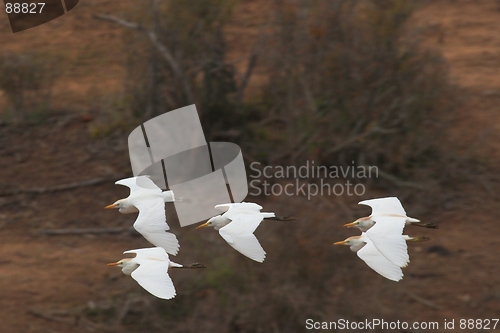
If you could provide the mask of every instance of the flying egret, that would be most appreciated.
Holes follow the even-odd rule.
[[[364,231],[360,236],[352,236],[343,241],[335,242],[334,245],[346,245],[350,246],[351,251],[356,252],[359,258],[360,258],[372,269],[389,280],[398,281],[402,279],[403,275],[401,267],[395,264],[385,257],[377,248]],[[403,239],[407,241],[420,242],[430,240],[430,238],[426,236],[411,237],[403,234]]]
[[[218,230],[223,239],[236,250],[249,258],[258,262],[263,262],[265,258],[266,253],[253,233],[260,224],[264,218],[269,218],[277,220],[286,221],[294,219],[288,217],[281,219],[276,217],[274,213],[270,212],[259,212],[263,208],[259,205],[254,203],[243,202],[241,203],[217,204],[215,208],[225,213],[212,217],[205,223],[195,229],[211,226]]]
[[[435,223],[421,223],[420,220],[406,216],[406,213],[401,203],[397,197],[387,197],[385,198],[381,198],[362,201],[358,203],[372,207],[372,214],[369,216],[360,218],[353,222],[344,225],[344,227],[355,227],[359,229],[363,232],[365,232],[369,229],[376,223],[375,218],[380,215],[385,215],[402,216],[406,217],[405,225],[412,225],[429,228],[439,228]]]
[[[170,299],[175,297],[176,291],[172,281],[168,274],[168,268],[205,268],[205,266],[199,263],[194,263],[186,266],[170,261],[167,252],[161,247],[147,248],[125,251],[124,254],[133,253],[137,255],[133,258],[125,258],[113,263],[109,263],[108,266],[118,266],[122,268],[122,272],[126,275],[130,275],[142,287],[150,293],[155,296],[162,299]]]
[[[352,236],[343,241],[335,242],[334,245],[345,245],[350,246],[351,251],[356,252],[359,258],[363,260],[370,268],[386,278],[393,281],[400,281],[403,277],[403,273],[400,267],[390,261],[376,248],[374,244],[364,232],[359,236]]]
[[[175,235],[166,231],[170,229],[166,222],[165,207],[165,202],[171,202],[176,200],[172,191],[163,191],[147,176],[139,176],[120,180],[114,183],[116,184],[126,186],[130,188],[130,195],[126,198],[118,200],[114,203],[105,207],[107,209],[116,208],[122,213],[127,213],[140,212],[133,226],[141,234],[151,243],[156,246],[163,247],[169,254],[176,255],[179,249],[179,244]]]

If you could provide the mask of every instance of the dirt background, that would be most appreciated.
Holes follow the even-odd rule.
[[[268,254],[265,264],[251,263],[227,247],[216,233],[179,227],[171,206],[167,206],[172,227],[181,242],[181,250],[175,262],[203,261],[208,267],[205,271],[174,272],[172,276],[179,295],[170,301],[190,308],[181,314],[178,305],[167,305],[144,292],[134,281],[105,264],[120,259],[124,250],[149,246],[147,242],[133,232],[97,235],[40,235],[43,230],[67,228],[101,228],[129,226],[135,218],[102,208],[127,194],[127,189],[113,184],[117,178],[130,176],[126,132],[93,139],[89,134],[94,118],[100,116],[95,108],[95,91],[111,95],[119,91],[124,77],[122,28],[92,19],[93,14],[108,12],[118,14],[133,7],[134,1],[88,1],[82,2],[71,13],[44,25],[16,34],[11,34],[6,15],[0,22],[0,44],[3,51],[18,52],[37,49],[69,61],[61,61],[62,73],[54,88],[54,106],[58,110],[40,125],[17,128],[3,125],[0,129],[0,250],[0,311],[1,332],[80,332],[165,331],[182,317],[184,331],[206,331],[235,332],[244,331],[245,317],[228,318],[230,302],[225,298],[239,296],[221,292],[225,285],[238,282],[211,272],[225,266],[220,262],[225,260],[236,270],[253,276],[253,280],[267,281],[268,276],[279,276],[271,281],[272,289],[260,288],[253,296],[251,316],[258,322],[268,315],[266,300],[274,297],[289,303],[280,318],[270,319],[261,332],[306,331],[303,304],[309,304],[308,313],[327,320],[378,318],[388,320],[441,322],[454,319],[456,329],[459,319],[500,318],[500,269],[498,260],[500,224],[497,217],[499,176],[478,173],[440,195],[437,202],[423,204],[416,200],[404,202],[408,215],[439,224],[440,230],[415,230],[419,234],[431,236],[433,241],[410,246],[411,262],[401,283],[394,283],[378,276],[346,248],[334,248],[331,243],[357,233],[339,227],[353,217],[368,214],[369,210],[356,206],[357,198],[331,198],[310,200],[282,197],[254,198],[268,210],[296,216],[303,225],[309,223],[310,227],[299,229],[305,234],[293,236],[300,241],[293,249],[280,246],[280,238],[291,234],[282,231],[283,226],[261,226],[257,234]],[[485,166],[496,166],[500,161],[500,4],[493,0],[425,1],[413,19],[414,24],[424,26],[425,45],[440,50],[449,63],[451,82],[458,86],[461,102],[452,126],[442,140],[457,143],[456,154],[476,156]],[[242,53],[247,52],[250,44],[242,41],[254,39],[263,8],[260,1],[242,1],[236,8],[235,17],[228,30],[228,42]],[[288,266],[280,262],[295,259],[298,266],[304,265],[304,281],[328,281],[319,287],[286,288]],[[99,184],[39,194],[36,190],[103,177]],[[329,220],[329,227],[322,229],[324,244],[312,237],[316,220]],[[318,242],[300,257],[286,256],[286,252],[296,253],[310,241]],[[383,191],[371,191],[366,197],[393,195]],[[202,282],[216,279],[223,285]],[[286,321],[303,323],[298,324],[282,325]],[[423,202],[426,198],[425,190],[420,194]]]

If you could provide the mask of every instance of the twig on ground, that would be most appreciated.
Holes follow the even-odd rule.
[[[60,310],[56,310],[44,311],[32,308],[28,309],[28,313],[41,318],[52,321],[65,323],[67,324],[74,325],[76,322],[74,315],[71,311]]]
[[[57,229],[43,229],[33,232],[37,235],[68,235],[91,234],[112,234],[121,233],[127,231],[134,231],[133,227],[111,227],[107,228],[89,228]]]
[[[31,188],[24,189],[22,188],[0,191],[0,197],[5,196],[11,196],[19,194],[42,194],[50,192],[69,190],[82,187],[100,184],[102,183],[114,181],[123,178],[123,175],[112,175],[114,176],[101,177],[85,180],[83,181],[66,184],[57,185],[45,187]]]
[[[422,297],[409,292],[406,294],[412,299],[426,306],[436,310],[442,310],[442,307],[438,305],[433,302],[423,298]]]

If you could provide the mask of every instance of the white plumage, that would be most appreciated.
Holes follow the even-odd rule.
[[[136,254],[136,258],[126,258],[114,263],[107,264],[110,266],[121,266],[123,274],[130,275],[142,287],[156,297],[164,299],[170,299],[176,296],[176,291],[173,283],[168,274],[168,269],[171,267],[183,266],[170,261],[168,255],[163,248],[159,247],[154,248],[148,248],[125,251],[124,254],[132,253]]]
[[[397,265],[388,260],[385,256],[381,254],[370,239],[364,232],[359,236],[350,237],[343,241],[334,243],[334,245],[346,245],[350,246],[351,251],[356,252],[359,258],[363,260],[368,266],[381,275],[390,280],[395,281],[399,281],[404,277],[401,268]]]
[[[121,213],[131,213],[139,211],[139,215],[133,225],[136,230],[140,233],[151,243],[156,246],[164,248],[169,254],[176,255],[179,249],[179,244],[175,235],[166,231],[170,229],[166,222],[165,203],[175,201],[174,195],[172,191],[162,191],[147,175],[118,180],[115,184],[126,186],[130,188],[130,194],[127,198],[118,200],[111,205],[104,208],[118,208]]]
[[[249,258],[258,262],[263,262],[265,258],[266,253],[253,233],[260,224],[264,218],[270,218],[275,217],[275,213],[269,213],[259,212],[262,208],[259,204],[243,202],[242,203],[218,204],[214,207],[226,213],[213,217],[203,224],[197,227],[197,229],[202,227],[213,226],[215,230],[218,230],[222,238],[231,246],[236,250]]]
[[[399,267],[406,267],[409,262],[409,258],[406,241],[402,234],[405,224],[405,217],[401,217],[384,215],[376,217],[376,224],[364,233],[373,243],[376,248],[388,259]]]
[[[362,201],[358,203],[372,207],[372,214],[369,216],[360,218],[353,222],[343,225],[346,227],[355,227],[359,229],[363,232],[365,232],[371,228],[376,223],[375,218],[382,215],[405,217],[405,225],[411,225],[429,228],[439,228],[435,223],[421,223],[420,220],[407,216],[405,211],[400,201],[397,197],[387,197],[385,198],[380,198]]]
[[[412,241],[419,242],[429,240],[429,237],[411,237],[403,234],[404,226],[410,223],[417,223],[419,220],[408,217],[398,198],[394,197],[389,197],[362,201],[358,203],[372,207],[372,214],[367,217],[361,218],[351,223],[344,225],[350,227],[356,227],[363,231],[361,236],[356,236],[350,237],[343,241],[334,243],[336,245],[349,245],[352,251],[357,252],[358,257],[365,261],[368,266],[383,276],[391,280],[398,281],[402,279],[403,274],[400,267],[406,267],[410,260],[406,241]],[[423,226],[430,227],[429,225],[421,225]]]

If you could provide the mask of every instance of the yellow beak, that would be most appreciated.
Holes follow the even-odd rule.
[[[350,223],[345,224],[342,226],[347,227],[355,227],[356,226],[355,222],[352,222]]]
[[[118,262],[113,262],[115,263],[108,263],[107,266],[118,266]]]
[[[209,222],[205,222],[207,223],[204,223],[200,225],[197,227],[195,228],[198,229],[203,228],[208,226],[209,224]]]
[[[115,208],[119,205],[115,204],[110,204],[112,205],[109,205],[103,208],[108,209]]]
[[[336,242],[332,245],[343,245],[347,242],[343,241],[339,241],[337,242]]]

